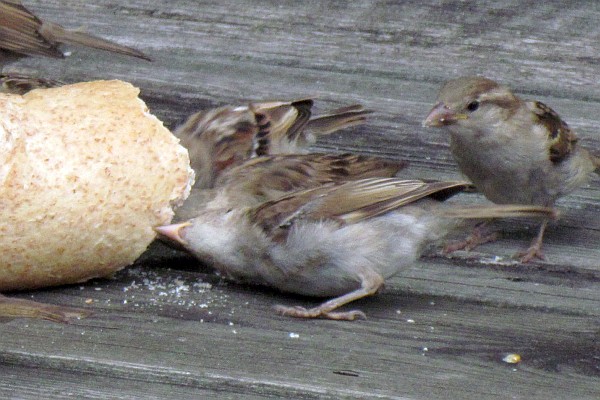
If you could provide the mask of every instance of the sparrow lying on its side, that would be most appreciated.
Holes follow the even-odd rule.
[[[60,43],[76,44],[149,60],[150,58],[138,50],[125,46],[78,31],[68,30],[57,24],[42,21],[22,5],[20,0],[0,0],[0,65],[8,61],[13,61],[24,56],[45,56],[63,59],[64,55],[59,48]]]
[[[176,210],[176,220],[183,220],[192,218],[207,208],[242,207],[254,206],[266,201],[276,199],[290,192],[318,187],[330,183],[338,184],[350,180],[375,177],[392,177],[407,165],[407,162],[387,160],[370,156],[347,154],[326,154],[311,153],[305,154],[263,156],[251,159],[240,165],[227,170],[217,178],[214,189],[192,188],[191,194],[181,207]]]
[[[577,189],[587,181],[591,172],[599,172],[600,161],[577,144],[577,136],[553,110],[541,102],[523,100],[515,95],[506,87],[484,77],[462,77],[448,82],[442,87],[435,105],[423,123],[427,127],[445,127],[450,133],[450,149],[461,170],[488,199],[498,204],[526,204],[552,207],[557,199]],[[544,221],[535,240],[527,251],[520,254],[522,262],[527,262],[535,258],[543,258],[541,247],[547,221]],[[472,247],[484,241],[476,235],[459,247]]]
[[[282,314],[306,318],[320,317],[349,320],[365,316],[358,310],[343,312],[335,311],[338,307],[377,292],[386,279],[414,263],[424,245],[441,238],[461,219],[518,216],[553,217],[553,209],[531,206],[513,206],[461,207],[445,205],[440,202],[468,186],[466,182],[429,182],[388,178],[371,178],[347,182],[339,185],[329,184],[288,194],[280,198],[249,207],[236,207],[209,208],[187,222],[155,228],[158,233],[179,243],[197,257],[212,264],[217,270],[234,279],[273,287],[285,291],[304,295],[335,297],[314,308],[277,306],[277,310]]]
[[[253,157],[266,155],[307,153],[309,146],[316,141],[317,136],[331,133],[340,129],[364,123],[367,112],[360,104],[342,108],[311,119],[311,110],[314,100],[307,99],[289,102],[277,102],[251,103],[250,105],[237,107],[227,106],[196,113],[189,117],[187,121],[174,132],[179,137],[182,145],[188,149],[192,166],[196,174],[196,187],[203,188],[213,187],[218,176],[226,170],[240,164]]]

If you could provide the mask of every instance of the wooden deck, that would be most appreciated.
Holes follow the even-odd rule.
[[[471,253],[460,252],[448,258],[432,251],[410,269],[389,280],[385,292],[354,304],[369,316],[367,321],[348,322],[296,320],[272,314],[273,304],[314,304],[318,301],[221,281],[211,270],[157,243],[137,264],[108,280],[14,295],[52,303],[88,307],[96,314],[69,326],[25,319],[0,322],[0,397],[22,399],[111,399],[250,399],[281,398],[318,399],[599,399],[600,389],[600,180],[595,177],[589,185],[559,202],[564,217],[549,229],[545,246],[547,261],[528,265],[511,262],[510,255],[527,246],[535,231],[534,223],[499,222],[505,238]],[[548,3],[532,1],[422,1],[300,2],[144,0],[82,2],[62,0],[25,1],[26,5],[48,20],[84,29],[145,51],[156,60],[151,63],[75,47],[66,61],[28,58],[6,68],[70,82],[116,77],[137,84],[152,111],[171,128],[197,109],[250,100],[318,96],[317,111],[358,101],[377,112],[367,125],[319,142],[320,150],[355,151],[408,160],[411,164],[404,176],[446,179],[460,177],[441,132],[420,127],[442,82],[457,75],[483,74],[508,84],[524,96],[539,98],[557,110],[580,135],[582,144],[600,153],[600,2]],[[520,364],[507,364],[502,358],[514,352],[523,358]],[[464,201],[478,201],[473,194]]]

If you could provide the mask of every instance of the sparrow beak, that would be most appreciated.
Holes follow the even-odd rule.
[[[163,236],[179,244],[184,246],[188,244],[186,240],[182,238],[180,234],[180,230],[191,225],[190,221],[182,223],[167,225],[156,227],[153,229],[158,233]]]
[[[439,127],[449,125],[454,123],[459,120],[469,119],[466,114],[456,113],[452,111],[443,103],[439,102],[433,107],[428,115],[422,124],[425,127]]]

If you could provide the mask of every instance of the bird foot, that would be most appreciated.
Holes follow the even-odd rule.
[[[471,234],[465,240],[446,244],[443,250],[443,254],[448,254],[460,250],[470,251],[480,245],[485,243],[492,242],[498,239],[498,232],[489,232],[482,226],[476,226]]]
[[[276,305],[275,310],[278,314],[298,318],[322,318],[336,320],[346,320],[350,321],[358,319],[366,319],[366,315],[361,311],[355,310],[344,312],[336,312],[328,311],[322,307],[317,307],[309,309],[298,306],[288,306]]]
[[[526,250],[518,253],[514,256],[522,263],[527,263],[532,261],[535,259],[544,260],[546,259],[541,249],[541,245],[535,244],[531,246]]]
[[[537,237],[533,241],[529,248],[526,251],[517,253],[516,256],[522,263],[527,263],[535,259],[544,260],[546,259],[541,249],[542,248],[543,236],[547,225],[547,221],[544,221],[540,228]]]

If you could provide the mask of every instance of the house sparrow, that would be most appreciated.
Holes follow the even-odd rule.
[[[551,108],[538,101],[523,100],[514,94],[506,87],[484,77],[462,77],[448,82],[442,87],[435,105],[422,124],[428,127],[445,127],[450,133],[450,149],[461,170],[488,199],[498,204],[526,204],[552,207],[558,198],[571,192],[587,182],[590,173],[599,171],[600,161],[577,144],[577,136]],[[548,221],[543,221],[537,236],[528,250],[520,254],[521,261],[527,262],[535,258],[544,258],[541,250],[543,235]],[[463,244],[467,247],[472,247],[483,241],[477,234]]]
[[[266,102],[237,107],[227,106],[193,114],[188,120],[175,131],[175,135],[180,138],[182,145],[188,149],[192,166],[196,174],[196,187],[201,188],[213,187],[218,176],[226,170],[240,164],[253,157],[268,155],[306,153],[308,146],[314,143],[319,135],[324,135],[348,127],[363,123],[369,112],[358,104],[332,111],[328,114],[310,119],[313,100],[305,99],[289,102]]]
[[[67,323],[75,319],[85,318],[91,314],[89,310],[40,303],[29,300],[22,299],[10,298],[0,295],[0,318],[32,318],[48,320],[54,322]]]
[[[176,220],[191,219],[205,208],[215,208],[253,206],[269,200],[273,200],[293,191],[312,188],[331,183],[337,184],[350,180],[374,177],[391,177],[406,166],[407,162],[386,160],[377,157],[349,154],[326,154],[311,153],[307,154],[263,156],[251,159],[240,165],[227,170],[216,179],[215,188],[209,189],[193,188],[191,194],[181,207],[176,210]]]
[[[6,93],[22,95],[32,90],[40,88],[50,88],[64,85],[64,83],[59,81],[40,78],[35,78],[18,74],[8,73],[10,74],[0,74],[0,93]]]
[[[61,26],[50,22],[43,22],[21,4],[20,0],[0,0],[0,65],[8,61],[12,61],[24,56],[45,56],[63,59],[64,55],[59,49],[60,43],[76,44],[149,60],[151,59],[140,51],[105,40],[79,31],[67,30]]]
[[[212,263],[217,270],[234,279],[251,283],[270,286],[285,291],[303,295],[335,297],[314,308],[277,306],[277,311],[281,314],[304,318],[323,318],[350,320],[365,316],[361,311],[355,310],[344,312],[335,311],[338,307],[377,292],[386,279],[414,263],[424,245],[441,238],[461,219],[518,216],[552,217],[554,213],[552,209],[534,206],[504,206],[464,207],[445,205],[440,202],[467,187],[467,182],[428,182],[387,178],[370,178],[339,184],[327,184],[311,189],[298,191],[251,207],[233,208],[229,206],[207,209],[187,222],[154,228],[158,233],[180,244],[200,259]]]

